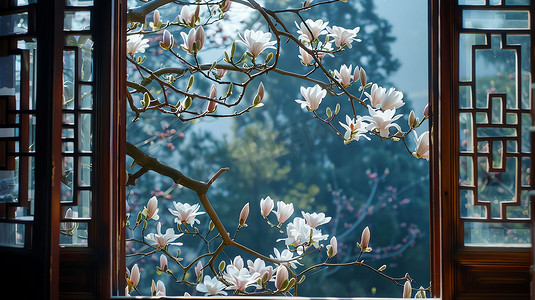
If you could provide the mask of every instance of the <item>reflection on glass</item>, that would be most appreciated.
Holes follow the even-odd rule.
[[[459,156],[460,164],[459,177],[461,186],[473,186],[474,184],[474,176],[473,161],[472,157],[468,156],[461,156],[460,158]]]
[[[494,223],[464,222],[465,244],[467,246],[490,246],[488,245],[506,247],[510,246],[519,247],[531,247],[531,241],[529,224],[525,223]]]
[[[23,34],[28,32],[28,15],[27,11],[22,13],[7,15],[0,15],[0,36],[18,34]]]
[[[470,29],[530,29],[529,16],[529,11],[510,11],[488,10],[463,10],[462,16],[463,20],[463,28]]]
[[[475,205],[475,198],[472,190],[461,190],[461,217],[463,218],[478,219],[482,219],[486,218],[486,206],[480,205]]]
[[[472,114],[468,113],[461,113],[459,116],[459,122],[460,130],[459,134],[460,140],[460,152],[473,152],[473,135],[472,118]]]
[[[90,30],[90,25],[91,13],[88,11],[66,11],[64,21],[64,30],[74,30],[78,31],[85,30]]]

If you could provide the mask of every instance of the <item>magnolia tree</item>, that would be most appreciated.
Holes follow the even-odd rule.
[[[429,159],[429,133],[416,134],[415,130],[428,118],[428,107],[419,118],[411,110],[407,124],[397,124],[401,116],[395,111],[404,105],[403,93],[392,87],[388,89],[370,81],[362,67],[349,65],[328,66],[326,58],[359,45],[359,26],[351,29],[339,27],[321,19],[306,19],[307,10],[333,5],[347,5],[346,1],[330,0],[314,3],[308,0],[295,7],[280,9],[269,9],[255,0],[214,0],[187,2],[168,0],[152,0],[128,10],[127,60],[135,71],[127,80],[127,99],[136,123],[151,110],[173,116],[182,122],[194,122],[198,119],[234,117],[260,109],[269,98],[269,88],[261,81],[270,71],[301,80],[300,99],[295,100],[295,109],[306,109],[311,117],[325,124],[346,144],[361,140],[380,139],[403,143],[407,151],[416,158]],[[324,234],[321,228],[332,220],[322,212],[295,212],[293,204],[265,197],[252,204],[248,203],[238,212],[234,224],[224,224],[208,198],[208,192],[215,181],[228,169],[222,168],[206,181],[196,180],[144,152],[134,144],[127,143],[127,153],[133,160],[132,170],[128,175],[127,185],[135,185],[137,180],[150,170],[170,178],[178,185],[195,193],[200,203],[174,202],[168,213],[173,216],[176,226],[164,229],[160,221],[159,200],[156,196],[149,199],[145,207],[127,222],[128,242],[139,244],[138,250],[128,256],[160,256],[157,274],[172,277],[176,283],[193,287],[206,295],[226,295],[231,291],[239,295],[298,295],[299,286],[306,280],[306,275],[326,267],[363,267],[390,280],[401,288],[404,297],[425,297],[430,288],[412,288],[409,273],[399,277],[388,275],[385,266],[372,266],[364,261],[363,254],[370,252],[370,230],[367,226],[362,232],[360,241],[355,241],[358,255],[342,262],[336,259],[339,243],[336,236]],[[238,242],[237,237],[244,232],[251,208],[265,218],[266,230],[273,230],[282,236],[273,242],[273,253],[260,253],[249,245]],[[262,27],[257,30],[238,30],[238,40],[230,42],[224,51],[217,46],[228,39],[217,24],[227,18],[228,11],[236,9],[250,10],[249,14],[257,16]],[[151,285],[151,295],[167,295],[164,281],[144,277],[138,265],[134,264],[126,273],[126,295],[141,294],[138,287],[142,284]],[[279,64],[283,44],[292,44],[300,50],[297,59],[308,69],[305,73],[289,71]],[[204,245],[200,255],[192,259],[185,259],[180,250],[187,236],[197,239]],[[167,60],[156,59],[157,66],[148,62],[145,51],[149,46],[149,34],[160,47],[159,54],[166,54]],[[254,259],[245,261],[240,254],[227,262],[221,255],[229,246]],[[164,10],[173,5],[179,6],[179,14],[166,20]],[[340,100],[335,104],[321,105],[327,94]],[[304,257],[319,256],[323,260],[309,265]],[[201,228],[199,215],[208,215],[209,221]],[[287,14],[297,19],[294,23],[287,22]],[[211,57],[217,57],[210,63],[202,63]]]

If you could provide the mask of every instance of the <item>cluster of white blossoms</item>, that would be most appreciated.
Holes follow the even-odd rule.
[[[331,218],[320,212],[307,213],[302,211],[300,216],[294,217],[292,221],[287,224],[285,237],[276,241],[285,241],[283,249],[275,247],[268,261],[258,258],[246,261],[239,255],[233,258],[227,266],[223,260],[219,265],[219,273],[208,275],[204,275],[204,269],[210,270],[207,264],[202,263],[202,256],[194,260],[192,264],[196,262],[194,269],[196,279],[196,290],[207,295],[227,295],[226,289],[242,293],[273,288],[275,292],[286,292],[296,284],[296,278],[290,278],[288,268],[295,269],[302,265],[299,261],[301,257],[312,245],[316,248],[322,247],[318,250],[326,249],[325,254],[328,260],[337,254],[338,244],[336,237],[332,236],[329,243],[325,245],[319,244],[328,239],[328,234],[322,234],[320,227],[330,222]],[[275,209],[275,202],[269,196],[260,200],[260,213],[272,227],[279,229],[291,218],[295,211],[293,205],[278,201]],[[187,203],[173,202],[174,209],[169,209],[170,214],[176,216],[175,221],[180,231],[184,232],[180,226],[193,227],[201,222],[195,217],[204,213],[199,211],[199,204],[191,205]],[[165,234],[161,233],[162,222],[157,222],[156,233],[148,233],[144,238],[156,251],[166,249],[172,245],[181,247],[183,243],[173,242],[185,233],[175,234],[174,228],[168,228]],[[156,197],[152,197],[139,215],[137,223],[141,223],[141,216],[145,217],[144,222],[151,220],[158,221],[158,201]],[[141,276],[140,269],[136,263],[131,270],[127,270],[127,281],[126,294],[128,295],[137,289]],[[172,273],[169,267],[166,251],[160,255],[157,273]],[[166,290],[163,281],[152,281],[151,292],[153,296],[164,296]],[[368,247],[370,235],[367,226],[363,232],[361,242],[356,244],[364,253],[372,250]],[[249,203],[247,203],[240,212],[238,228],[245,226],[249,213]],[[273,212],[277,221],[277,225],[273,225],[268,219]]]

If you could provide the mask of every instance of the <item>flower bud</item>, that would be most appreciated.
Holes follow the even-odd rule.
[[[198,262],[195,268],[194,269],[197,279],[201,278],[203,274],[203,265],[201,261],[198,261]]]
[[[135,264],[132,268],[130,275],[130,279],[132,283],[132,286],[135,287],[137,286],[140,280],[140,273],[139,268],[137,264]]]
[[[230,9],[232,2],[230,0],[226,0],[221,6],[221,8],[220,6],[222,12],[226,12]]]
[[[216,84],[212,84],[210,91],[209,98],[212,99],[216,99],[217,97],[217,89],[215,85]],[[214,112],[216,109],[216,105],[218,104],[214,101],[209,101],[209,104],[207,110],[210,113]]]
[[[196,29],[195,36],[196,51],[200,51],[202,48],[204,44],[205,37],[205,33],[203,28],[204,27],[200,26]]]
[[[274,202],[268,195],[266,198],[262,198],[260,202],[261,212],[261,213],[264,218],[268,216],[271,212],[274,207]]]
[[[276,275],[275,287],[279,290],[280,290],[283,284],[287,279],[288,281],[288,271],[284,265],[280,265]]]
[[[366,73],[364,69],[364,68],[361,67],[359,72],[361,84],[361,86],[365,87],[363,86],[365,86],[367,82]]]
[[[166,50],[170,50],[174,45],[174,38],[171,33],[167,30],[164,30],[162,40],[162,42],[160,42],[160,46],[164,49]]]
[[[411,284],[409,280],[407,280],[404,285],[403,294],[403,298],[411,298],[412,290]]]
[[[330,258],[336,255],[337,253],[337,240],[335,236],[333,236],[330,241],[330,244],[326,246],[328,257]]]
[[[157,28],[160,21],[160,15],[159,10],[156,9],[153,14],[153,25]]]
[[[429,117],[429,104],[427,104],[424,109],[423,112],[424,117]]]
[[[364,251],[367,247],[368,249],[370,238],[370,231],[368,226],[362,231],[361,240],[361,249]]]
[[[219,79],[223,78],[226,74],[228,70],[224,69],[215,69],[214,67],[213,71],[216,76],[217,79]]]
[[[261,82],[258,87],[257,95],[258,95],[260,100],[259,103],[263,100],[265,92],[265,89],[263,83]]]
[[[160,268],[162,271],[166,271],[167,270],[168,262],[167,257],[163,254],[161,254],[160,259]]]
[[[244,226],[249,214],[249,203],[248,203],[246,204],[245,204],[240,213],[239,221],[239,225],[240,227]]]
[[[409,115],[408,124],[411,127],[409,128],[414,128],[418,125],[418,121],[419,121],[415,116],[415,114],[413,110],[412,109]]]
[[[355,82],[359,79],[360,75],[360,69],[357,65],[356,68],[354,70],[353,78],[353,82]]]

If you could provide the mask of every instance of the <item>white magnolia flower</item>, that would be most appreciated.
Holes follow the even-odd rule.
[[[333,37],[336,47],[342,48],[347,45],[351,50],[353,41],[361,42],[361,39],[356,39],[357,34],[360,30],[360,27],[356,27],[353,29],[347,29],[337,26],[327,27],[327,31],[329,32],[328,36]]]
[[[352,70],[352,66],[351,64],[348,68],[345,64],[341,66],[340,71],[336,70],[334,72],[335,79],[344,87],[348,87],[351,83],[353,78]]]
[[[337,247],[338,245],[337,240],[335,236],[333,236],[330,241],[330,244],[326,246],[327,253],[329,257],[334,257],[337,253]]]
[[[205,293],[205,295],[227,295],[227,292],[226,292],[222,290],[226,288],[226,285],[221,282],[215,277],[211,278],[209,275],[205,275],[203,283],[199,283],[196,287],[197,291]]]
[[[269,281],[272,277],[274,271],[272,266],[266,266],[264,261],[259,258],[256,258],[254,262],[252,260],[248,260],[247,262],[248,268],[250,273],[259,273],[261,279],[264,279],[265,274],[267,274],[267,280],[265,281]]]
[[[277,211],[274,212],[277,217],[278,222],[282,224],[283,223],[293,214],[294,210],[293,203],[287,204],[282,201],[278,201],[277,204]]]
[[[302,95],[305,99],[305,101],[301,100],[294,100],[301,105],[302,108],[308,107],[311,111],[313,111],[317,110],[322,100],[326,95],[327,91],[323,89],[318,85],[313,86],[315,87],[310,87],[306,88],[302,87],[301,86],[300,91]]]
[[[302,211],[302,214],[306,222],[306,224],[313,228],[315,228],[324,224],[328,223],[331,219],[331,217],[325,217],[325,213],[319,213],[319,214],[315,212],[311,214],[310,213],[306,213]]]
[[[386,88],[381,87],[374,83],[371,88],[370,95],[366,92],[364,92],[370,101],[373,108],[377,108],[380,104],[381,105],[384,99],[386,91]]]
[[[165,234],[161,234],[161,222],[158,222],[157,227],[157,233],[150,233],[145,237],[146,239],[154,242],[152,245],[159,247],[163,247],[169,244],[170,245],[175,245],[180,246],[183,244],[179,242],[173,243],[172,242],[178,238],[183,235],[182,233],[177,235],[171,227],[167,229]]]
[[[372,122],[368,126],[367,130],[377,130],[380,136],[385,138],[389,136],[390,133],[389,130],[392,127],[396,128],[398,131],[402,131],[399,125],[394,123],[393,122],[400,118],[402,114],[394,116],[395,114],[395,109],[383,111],[379,110],[375,110],[370,106],[368,106],[368,111],[369,109],[370,116],[362,117],[362,120],[368,121]]]
[[[231,263],[231,264],[239,270],[240,270],[244,267],[244,263],[243,258],[239,255],[235,257]]]
[[[191,28],[188,34],[187,35],[184,31],[180,33],[185,43],[181,44],[181,45],[184,50],[191,54],[195,54],[200,50],[201,50],[204,44],[205,35],[204,30],[202,26],[197,27],[199,28]]]
[[[144,211],[146,208],[146,219],[148,220],[152,219],[156,221],[160,219],[159,218],[158,211],[159,211],[158,206],[158,201],[156,197],[154,196],[150,198],[150,199],[148,202],[147,207],[144,208]]]
[[[340,124],[346,131],[344,134],[344,139],[346,144],[347,144],[354,140],[358,141],[361,136],[369,140],[371,139],[365,135],[368,131],[367,128],[369,125],[369,123],[364,122],[362,117],[358,116],[357,115],[357,119],[353,119],[346,115],[346,124],[339,122]]]
[[[284,249],[281,253],[278,249],[274,248],[274,252],[275,256],[270,255],[270,258],[278,260],[282,262],[284,263],[282,264],[288,265],[295,269],[296,267],[297,269],[297,265],[303,265],[296,260],[292,260],[294,253],[288,249]]]
[[[127,54],[132,55],[139,52],[140,53],[144,53],[145,49],[149,47],[149,40],[143,38],[143,34],[136,34],[128,36],[127,41]]]
[[[395,91],[395,88],[391,87],[386,93],[383,101],[381,105],[381,109],[383,110],[387,110],[396,109],[401,107],[406,103],[402,101],[403,95],[403,93],[399,91]]]
[[[151,288],[151,292],[152,296],[166,296],[166,289],[164,283],[160,280],[159,279],[156,285],[153,279],[152,281]]]
[[[322,240],[326,240],[328,237],[328,235],[322,235],[321,231],[306,224],[305,219],[299,217],[295,217],[292,223],[287,224],[287,238],[277,240],[284,240],[287,246],[291,245],[295,247],[302,245],[313,245],[317,248],[319,246],[318,242]]]
[[[198,212],[200,206],[199,204],[191,205],[187,203],[173,202],[174,206],[176,210],[169,209],[170,213],[176,217],[175,222],[184,224],[188,224],[193,227],[195,223],[200,224],[200,221],[195,217],[199,215],[204,214],[204,212]]]
[[[305,65],[311,65],[311,64],[314,59],[312,55],[311,55],[305,50],[301,47],[299,47],[299,53],[301,54],[297,56],[301,59],[301,62]]]
[[[274,202],[268,195],[266,198],[262,198],[260,201],[261,213],[263,217],[267,217],[271,212],[274,207]]]
[[[244,292],[249,286],[257,286],[256,282],[260,276],[260,274],[255,272],[251,274],[247,268],[237,269],[233,264],[227,266],[226,271],[223,275],[223,278],[231,285],[227,289],[240,291]]]
[[[254,57],[256,57],[261,54],[264,50],[269,49],[275,49],[274,45],[276,44],[276,41],[270,41],[271,37],[271,33],[265,33],[259,30],[260,31],[245,30],[243,36],[239,33],[238,33],[241,39],[240,43],[241,42],[248,48],[248,52]]]
[[[323,20],[319,19],[315,21],[311,20],[312,19],[307,19],[304,24],[302,21],[299,26],[296,21],[295,24],[299,30],[296,32],[300,34],[299,40],[306,43],[311,43],[318,39],[320,35],[327,34],[326,28],[329,22],[323,22]]]
[[[179,16],[180,20],[190,27],[194,27],[198,19],[200,11],[200,5],[197,5],[196,9],[192,11],[189,7],[185,5],[182,8]]]
[[[417,133],[413,130],[415,137],[416,144],[415,151],[411,154],[417,158],[421,158],[425,159],[429,161],[429,131],[426,131],[419,136],[418,137]]]

